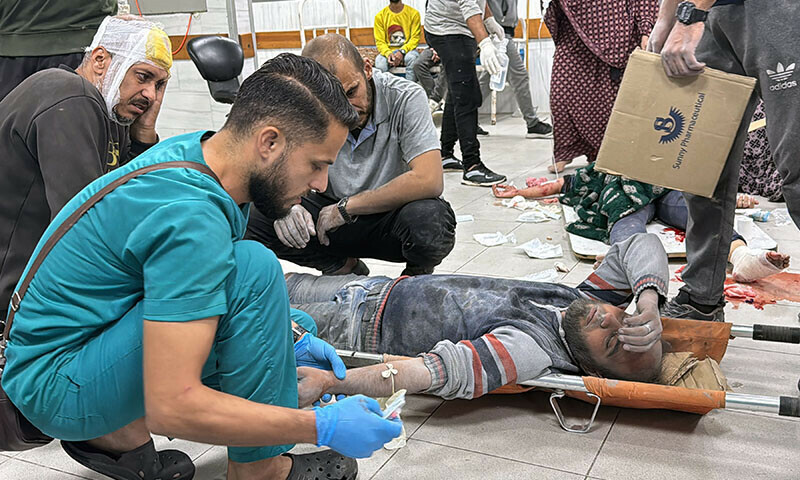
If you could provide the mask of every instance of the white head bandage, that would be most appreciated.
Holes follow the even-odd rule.
[[[105,101],[110,118],[119,122],[118,116],[114,113],[114,107],[120,102],[120,95],[119,88],[129,68],[135,64],[144,62],[154,66],[162,68],[169,73],[172,63],[171,43],[167,34],[155,23],[134,17],[106,17],[101,24],[90,45],[86,51],[90,52],[99,47],[103,47],[111,56],[111,63],[99,88]]]

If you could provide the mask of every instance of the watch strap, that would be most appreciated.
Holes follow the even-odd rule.
[[[349,198],[350,197],[344,197],[337,202],[336,207],[346,224],[351,224],[355,222],[358,216],[352,216],[347,212],[346,208]]]
[[[308,333],[308,331],[299,325],[295,324],[292,324],[293,339],[295,343],[300,340],[300,339],[304,334]]]

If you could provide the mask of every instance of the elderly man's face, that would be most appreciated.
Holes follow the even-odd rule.
[[[114,108],[114,112],[123,123],[131,123],[147,111],[156,101],[162,98],[169,75],[164,69],[147,63],[140,62],[133,65],[129,68],[119,87],[120,97],[119,103]]]
[[[643,353],[636,353],[625,350],[619,340],[617,331],[624,326],[622,322],[628,315],[622,310],[607,303],[595,302],[581,324],[583,336],[591,355],[599,366],[618,373],[623,378],[629,378],[644,370],[649,371],[661,362],[662,348],[660,341],[648,351]]]

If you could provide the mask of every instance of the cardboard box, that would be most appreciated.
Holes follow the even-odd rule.
[[[659,55],[638,49],[631,54],[598,156],[596,169],[652,184],[708,197],[712,196],[757,79],[731,74],[707,68],[699,77],[672,79],[666,76]]]

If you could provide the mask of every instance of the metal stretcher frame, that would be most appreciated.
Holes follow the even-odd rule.
[[[552,390],[550,402],[561,427],[570,433],[586,433],[590,431],[601,404],[630,408],[649,409],[665,409],[704,414],[716,408],[763,412],[792,417],[800,417],[800,396],[783,396],[779,397],[688,388],[564,374],[549,374],[515,385],[507,385],[490,393],[505,394],[522,393],[537,387]],[[735,325],[730,323],[662,318],[663,329],[662,338],[671,344],[675,352],[693,352],[700,360],[709,357],[719,362],[726,352],[729,339],[737,337],[750,338],[754,340],[800,344],[800,327],[789,327],[769,325]],[[596,405],[589,420],[580,425],[569,425],[561,410],[557,400],[567,395]],[[343,360],[354,359],[369,363],[374,363],[411,358],[344,350],[336,350]]]
[[[348,40],[351,39],[350,32],[350,19],[348,10],[344,0],[337,0],[343,9],[344,17],[344,24],[336,24],[316,26],[304,26],[303,17],[304,6],[310,0],[300,0],[298,4],[298,16],[301,44],[301,48],[304,48],[306,44],[306,40],[305,35],[306,29],[311,30],[312,34],[312,38],[317,36],[317,31],[322,30],[326,34],[330,32],[336,33],[339,29],[344,29],[346,33],[345,36]]]

